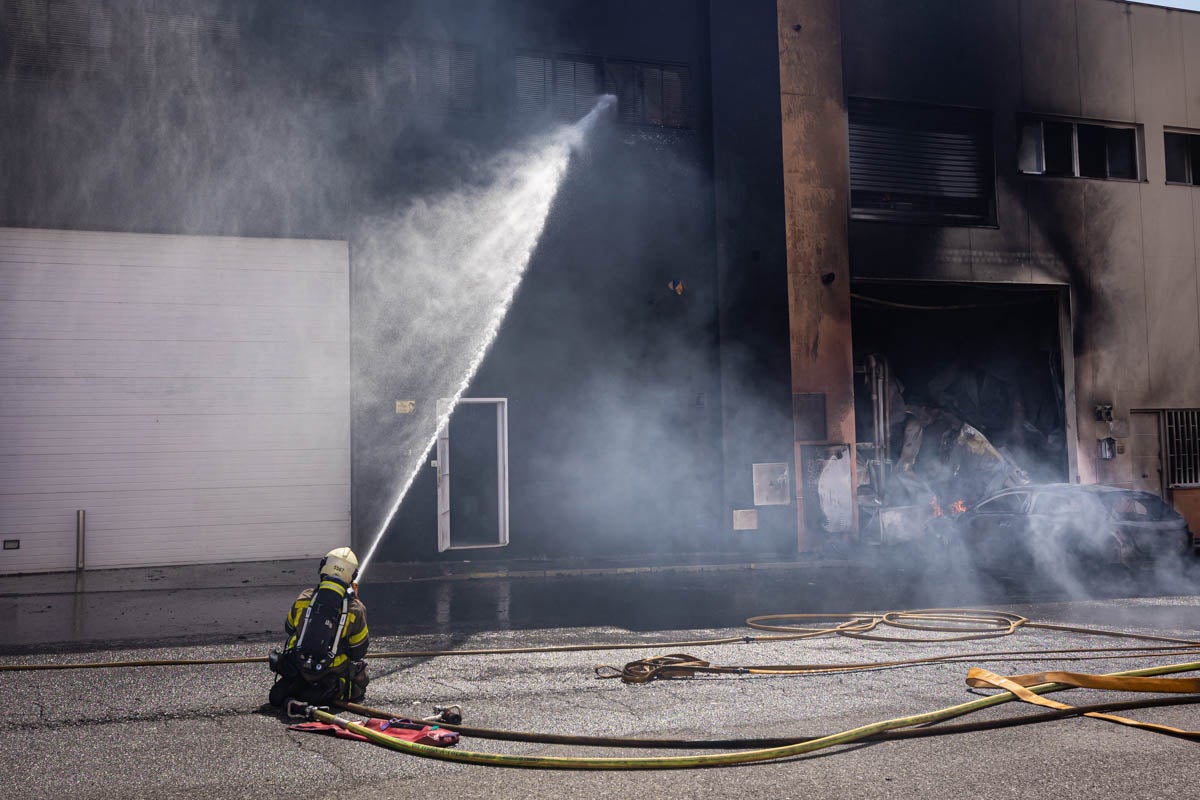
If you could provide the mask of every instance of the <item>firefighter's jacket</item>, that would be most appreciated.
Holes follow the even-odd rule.
[[[361,661],[367,654],[369,637],[364,605],[355,594],[348,605],[346,624],[335,657],[330,665],[330,670],[343,671],[348,662]],[[294,602],[285,622],[285,630],[289,637],[286,646],[289,650],[296,646],[298,629],[315,591],[311,588],[302,591]],[[329,581],[323,581],[322,586],[329,586],[344,591],[340,585]]]

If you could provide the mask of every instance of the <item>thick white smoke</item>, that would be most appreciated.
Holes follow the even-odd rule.
[[[394,365],[393,372],[358,376],[359,401],[382,407],[397,399],[416,399],[416,405],[404,416],[399,437],[373,449],[376,457],[400,478],[393,500],[384,510],[359,571],[363,575],[391,521],[425,461],[452,409],[469,385],[498,332],[536,246],[574,150],[615,98],[605,95],[581,122],[563,127],[523,148],[494,158],[472,184],[415,202],[395,218],[374,220],[356,238],[355,269],[365,282],[358,296],[368,298],[353,310],[355,336],[372,363]],[[451,401],[438,417],[435,401],[441,397]]]

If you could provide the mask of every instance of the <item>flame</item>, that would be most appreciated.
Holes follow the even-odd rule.
[[[939,504],[936,496],[933,496],[931,500],[932,513],[934,518],[943,517],[943,511]]]
[[[955,514],[961,514],[967,512],[967,507],[962,499],[957,499],[949,508],[950,511]]]

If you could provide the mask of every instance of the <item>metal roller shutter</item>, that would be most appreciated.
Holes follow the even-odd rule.
[[[346,242],[175,236],[0,228],[0,533],[10,548],[0,551],[0,573],[67,570],[75,567],[75,511],[85,509],[87,567],[98,568],[308,557],[349,542],[350,474],[348,252]]]
[[[943,221],[985,222],[991,217],[992,195],[990,116],[985,112],[963,109],[933,107],[851,98],[848,102],[851,193],[852,210],[857,218],[904,217]]]

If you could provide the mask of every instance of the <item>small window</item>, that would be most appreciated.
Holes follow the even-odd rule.
[[[1061,177],[1081,177],[1106,180],[1138,180],[1141,176],[1137,127],[1097,123],[1023,118],[1020,122],[1020,140],[1018,148],[1018,168],[1021,173]]]
[[[851,211],[854,218],[942,224],[994,224],[994,180],[991,115],[982,111],[852,98],[848,99]]]
[[[1166,131],[1164,135],[1166,166],[1166,179],[1168,183],[1200,185],[1200,133],[1189,133]]]

